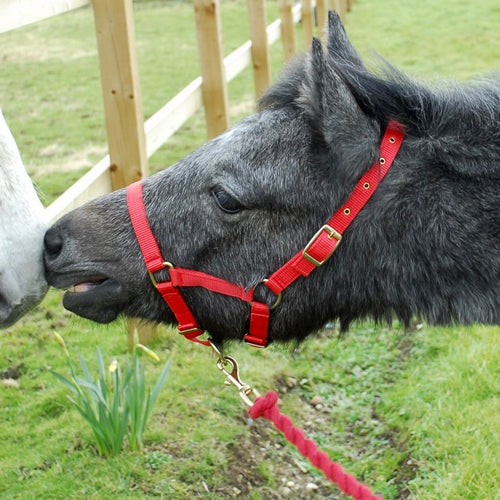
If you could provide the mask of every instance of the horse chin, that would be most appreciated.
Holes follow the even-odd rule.
[[[123,311],[127,303],[128,294],[124,290],[121,284],[114,280],[110,279],[106,279],[98,282],[90,282],[80,283],[74,286],[72,290],[65,292],[63,299],[63,304],[66,309],[82,317],[101,323],[108,323],[116,319],[119,314]]]

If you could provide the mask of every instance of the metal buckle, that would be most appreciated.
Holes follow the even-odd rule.
[[[319,231],[316,233],[303,250],[302,255],[305,259],[317,267],[321,266],[333,253],[336,249],[338,244],[342,239],[342,235],[330,226],[326,224],[321,227]],[[320,261],[311,256],[308,251],[322,233],[323,231],[327,232],[329,239],[336,239],[337,243],[327,255]]]
[[[270,306],[269,305],[269,310],[271,311],[277,308],[278,306],[281,302],[282,297],[282,293],[280,292],[276,297],[276,299],[274,303]],[[265,285],[265,283],[269,281],[268,279],[263,279],[261,283]],[[267,289],[274,293],[270,288]]]

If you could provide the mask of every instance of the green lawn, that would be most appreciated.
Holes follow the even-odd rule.
[[[0,332],[0,408],[1,462],[0,499],[146,498],[271,499],[292,498],[339,498],[339,493],[265,422],[250,423],[236,392],[224,386],[213,357],[203,348],[186,342],[171,329],[163,327],[152,346],[162,359],[172,356],[172,367],[147,428],[143,452],[125,452],[108,460],[97,456],[90,429],[66,398],[66,389],[51,375],[50,369],[67,375],[66,359],[52,332],[63,334],[74,360],[81,353],[93,371],[97,370],[95,350],[99,346],[107,362],[127,357],[127,338],[123,321],[104,327],[79,319],[62,309],[60,291],[51,291],[42,304],[14,327]],[[300,346],[273,346],[265,350],[252,350],[238,344],[228,350],[240,361],[242,378],[260,391],[279,390],[282,409],[346,469],[387,498],[494,500],[500,497],[500,355],[498,327],[422,327],[407,333],[396,323],[391,328],[366,322],[355,325],[344,340],[338,338],[335,329],[326,329]],[[47,205],[106,152],[104,127],[92,13],[87,7],[77,11],[0,36],[0,102],[28,168]],[[445,77],[462,80],[498,69],[500,58],[500,6],[496,0],[473,2],[462,0],[403,2],[395,0],[356,0],[346,25],[351,39],[364,56],[370,58],[372,49],[413,76],[432,81]],[[144,110],[147,118],[198,74],[192,3],[187,1],[137,2],[135,12]],[[152,171],[171,164],[206,140],[202,111],[150,159]],[[227,54],[248,38],[245,0],[223,0],[224,49]],[[233,81],[229,91],[233,122],[253,110],[253,81],[249,70]],[[278,74],[282,59],[279,42],[273,50],[274,75]],[[150,379],[155,380],[163,364],[148,363]],[[267,1],[269,22],[277,16],[277,2]],[[17,383],[6,381],[7,369]]]

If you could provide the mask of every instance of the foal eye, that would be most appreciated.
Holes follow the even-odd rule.
[[[223,188],[217,187],[212,190],[212,194],[218,207],[225,212],[231,214],[235,214],[239,212],[245,208],[239,201],[226,191]]]

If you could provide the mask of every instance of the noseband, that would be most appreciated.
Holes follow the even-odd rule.
[[[401,146],[404,136],[404,126],[397,122],[390,120],[381,142],[379,159],[365,173],[358,182],[348,199],[335,213],[326,224],[322,226],[305,247],[262,283],[277,296],[275,303],[269,307],[266,303],[254,300],[254,287],[248,290],[241,286],[199,271],[176,267],[163,259],[157,242],[150,228],[143,200],[143,187],[140,181],[129,185],[127,192],[127,200],[130,219],[148,271],[153,283],[179,322],[178,331],[188,339],[208,346],[210,342],[197,338],[205,332],[199,325],[181,294],[180,287],[200,287],[247,302],[250,306],[249,332],[244,338],[246,342],[255,347],[265,347],[268,342],[268,328],[270,312],[280,303],[282,292],[300,276],[307,277],[312,271],[326,262],[337,248],[344,232],[368,201],[391,166]],[[170,281],[156,281],[155,273],[165,268],[169,269]]]

